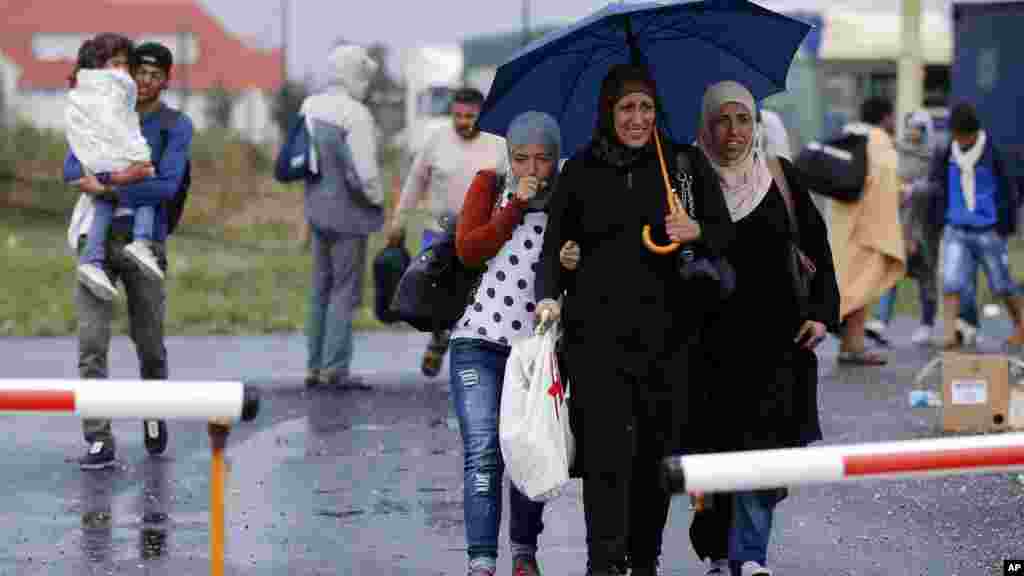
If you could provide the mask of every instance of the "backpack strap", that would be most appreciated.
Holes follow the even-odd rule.
[[[155,160],[154,165],[158,166],[168,145],[171,130],[177,125],[182,114],[179,110],[170,107],[162,103],[159,111],[161,147],[159,155]]]

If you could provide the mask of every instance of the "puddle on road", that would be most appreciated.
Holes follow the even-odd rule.
[[[375,516],[380,516],[396,514],[404,517],[408,516],[410,510],[408,504],[400,501],[387,498],[379,498],[374,504],[373,512]]]
[[[320,516],[333,518],[346,519],[361,516],[365,514],[365,511],[360,509],[352,509],[339,511],[333,510],[326,510],[322,509],[315,512],[315,516]]]
[[[430,528],[435,530],[444,531],[451,530],[464,524],[464,507],[461,501],[432,500],[430,501],[421,501],[420,505],[426,517],[426,525]]]

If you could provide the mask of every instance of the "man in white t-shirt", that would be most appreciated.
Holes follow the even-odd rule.
[[[463,88],[455,92],[452,105],[452,124],[433,132],[415,158],[404,186],[388,232],[389,245],[399,245],[404,235],[404,216],[425,201],[433,222],[424,232],[421,249],[426,248],[440,233],[439,220],[446,214],[459,214],[465,195],[476,173],[481,170],[490,169],[502,172],[506,164],[504,139],[494,135],[480,132],[477,123],[484,97],[480,91],[472,88]],[[445,331],[433,334],[424,354],[421,369],[425,375],[433,377],[439,374],[448,345],[449,334]]]

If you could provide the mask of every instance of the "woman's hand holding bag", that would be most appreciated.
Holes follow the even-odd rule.
[[[499,416],[499,440],[506,472],[517,488],[531,500],[544,501],[555,499],[569,480],[569,470],[575,454],[575,441],[569,424],[568,387],[559,371],[556,355],[556,344],[561,332],[556,321],[549,328],[514,343],[506,364]]]

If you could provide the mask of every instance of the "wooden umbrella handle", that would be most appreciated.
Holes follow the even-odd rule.
[[[654,131],[654,135],[659,162],[667,197],[668,209],[670,213],[678,213],[682,208],[673,194],[670,182],[657,128],[655,126]],[[673,242],[665,246],[661,246],[654,243],[651,237],[651,225],[645,225],[642,232],[642,239],[646,247],[651,251],[657,254],[664,255],[670,254],[679,248],[680,243]]]

